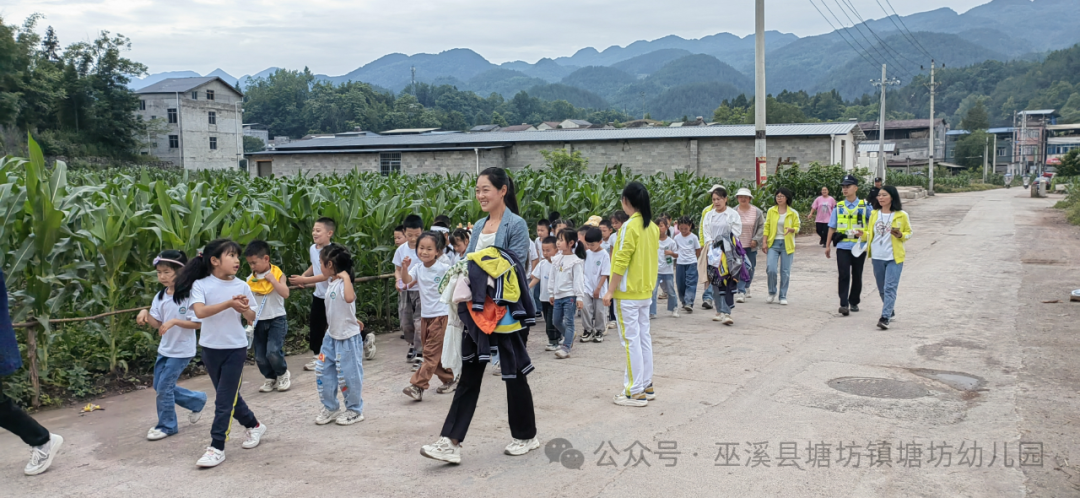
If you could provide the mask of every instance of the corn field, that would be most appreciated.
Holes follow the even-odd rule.
[[[25,358],[32,349],[36,355],[37,371],[18,374],[5,382],[5,391],[26,401],[31,380],[45,391],[83,397],[101,391],[96,379],[110,372],[117,376],[148,371],[153,365],[156,337],[134,326],[133,314],[120,314],[72,325],[50,326],[49,319],[87,316],[148,305],[158,287],[150,261],[163,249],[180,249],[192,257],[206,242],[228,236],[243,245],[255,239],[266,239],[273,248],[272,260],[288,275],[302,273],[307,267],[312,223],[325,215],[338,222],[334,240],[348,247],[355,257],[357,276],[392,273],[393,229],[407,214],[420,214],[428,225],[438,214],[447,214],[454,225],[471,223],[483,216],[474,197],[474,175],[383,176],[371,173],[251,179],[246,173],[149,169],[82,169],[70,171],[62,161],[48,167],[39,147],[31,139],[28,158],[5,157],[0,166],[0,264],[7,278],[13,322],[36,321],[40,326],[19,328],[19,339]],[[616,166],[601,174],[569,176],[529,168],[513,172],[521,214],[532,225],[553,210],[579,223],[595,213],[606,217],[619,207],[620,190],[630,181],[642,181],[651,192],[654,213],[697,216],[710,201],[706,192],[711,184],[724,183],[732,193],[739,187],[751,188],[760,207],[772,204],[770,192],[783,185],[796,192],[796,206],[808,205],[822,185],[837,186],[844,173],[839,167],[812,166],[806,173],[794,167],[783,171],[762,189],[747,181],[730,182],[683,173],[645,177]],[[380,280],[357,285],[358,315],[377,330],[396,328],[396,293],[390,280]],[[304,336],[310,292],[297,292],[287,301],[291,336]]]

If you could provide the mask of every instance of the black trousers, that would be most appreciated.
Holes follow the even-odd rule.
[[[10,398],[3,393],[2,379],[0,382],[0,427],[14,434],[22,439],[25,444],[32,446],[40,446],[46,444],[50,439],[50,433]]]
[[[211,446],[222,451],[231,431],[231,420],[234,418],[246,428],[258,427],[258,421],[239,393],[242,382],[242,374],[247,356],[247,348],[227,349],[215,349],[203,347],[202,352],[202,359],[215,390],[215,410],[211,431],[212,441]]]
[[[839,272],[838,285],[838,292],[841,307],[846,307],[850,305],[857,305],[861,302],[862,278],[863,271],[866,258],[866,252],[858,257],[853,257],[851,251],[846,249],[836,249],[836,259]]]
[[[318,355],[321,350],[325,334],[328,326],[324,299],[312,296],[312,300],[311,309],[309,315],[309,347],[314,354]]]
[[[485,375],[487,363],[477,362],[467,362],[462,365],[462,371],[452,404],[440,435],[460,442],[464,440],[476,409],[481,387],[481,383]],[[519,375],[514,379],[504,380],[507,394],[508,420],[513,438],[527,440],[536,437],[535,417],[532,394],[525,375]]]
[[[553,305],[546,301],[541,303],[542,312],[545,323],[546,333],[550,343],[559,342],[562,337],[553,323]]]
[[[816,233],[820,236],[820,240],[819,245],[823,245],[828,243],[827,236],[829,228],[827,223],[816,222]]]

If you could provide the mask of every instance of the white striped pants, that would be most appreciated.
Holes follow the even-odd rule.
[[[649,313],[652,299],[631,300],[615,299],[614,305],[620,337],[626,352],[626,370],[624,378],[624,394],[628,396],[641,393],[652,383],[653,371],[653,352],[651,338]]]

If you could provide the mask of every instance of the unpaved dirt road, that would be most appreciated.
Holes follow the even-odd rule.
[[[49,473],[31,479],[20,474],[30,451],[8,432],[0,434],[0,494],[7,496],[574,496],[1080,496],[1079,363],[1080,303],[1068,303],[1068,291],[1080,286],[1080,229],[1066,224],[1049,199],[1030,199],[1022,189],[936,196],[906,205],[915,229],[899,289],[898,318],[889,332],[874,328],[880,305],[868,263],[862,312],[845,318],[836,314],[835,261],[826,259],[812,237],[802,237],[795,260],[788,306],[765,305],[764,257],[750,301],[736,308],[734,327],[718,325],[705,310],[677,319],[662,316],[653,322],[658,399],[645,408],[620,408],[609,401],[621,384],[625,358],[618,340],[576,345],[572,359],[557,360],[542,351],[542,331],[534,331],[530,349],[538,369],[531,376],[541,442],[550,445],[553,462],[543,448],[523,457],[506,457],[501,450],[509,441],[504,389],[497,377],[488,377],[459,467],[421,458],[418,447],[436,439],[451,399],[430,391],[419,404],[400,394],[409,377],[404,344],[395,334],[379,337],[379,357],[365,365],[365,422],[348,427],[314,425],[318,406],[313,374],[300,369],[305,357],[290,358],[294,387],[287,393],[258,394],[258,371],[250,366],[242,393],[269,431],[258,448],[243,451],[237,438],[227,443],[227,461],[217,469],[199,470],[194,464],[209,441],[209,416],[192,427],[181,412],[181,434],[154,443],[144,439],[155,420],[154,393],[148,390],[96,401],[107,410],[81,416],[72,408],[42,412],[36,418],[67,441]],[[205,376],[183,383],[187,388],[209,390]],[[937,380],[920,375],[935,371],[968,375]]]

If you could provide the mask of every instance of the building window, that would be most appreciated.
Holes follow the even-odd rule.
[[[215,100],[215,92],[212,90],[206,90],[206,100],[210,100],[211,101]]]
[[[211,124],[216,125],[216,112],[214,111],[209,111],[208,114],[208,123]]]
[[[139,104],[139,110],[141,111],[145,111],[146,109],[146,104],[145,100],[140,99]]]
[[[401,153],[380,153],[380,173],[383,175],[387,175],[400,172],[401,166]]]
[[[192,91],[191,94],[191,99],[193,100],[197,100],[198,98],[198,91]]]
[[[173,124],[177,123],[178,119],[177,109],[171,108],[167,110],[168,123]]]
[[[998,147],[997,150],[997,156],[1002,157],[1006,156],[1007,154],[1007,147]]]
[[[210,137],[209,140],[209,145],[211,150],[216,150],[217,148],[217,137]]]
[[[168,136],[169,144],[169,148],[172,149],[178,149],[179,147],[179,136],[177,135],[170,135]]]

